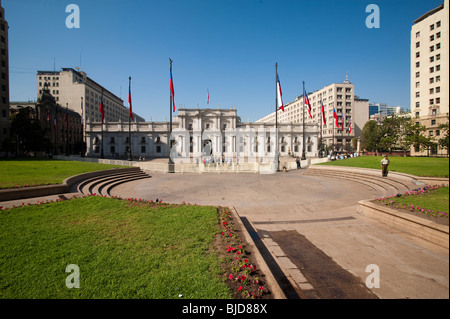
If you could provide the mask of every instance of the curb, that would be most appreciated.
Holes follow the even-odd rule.
[[[236,210],[235,207],[230,207],[229,210],[233,215],[238,224],[241,231],[244,235],[246,242],[250,245],[252,255],[255,259],[258,266],[263,272],[266,280],[271,289],[274,299],[287,299],[285,294],[279,285],[272,272],[268,266],[257,245],[254,240],[257,237],[259,240],[259,236],[255,233],[256,234],[250,234],[247,228],[244,224]],[[261,243],[263,244],[261,239]]]
[[[388,225],[429,241],[448,249],[449,247],[449,226],[441,225],[419,217],[405,213],[400,213],[393,209],[380,205],[375,204],[368,200],[358,201],[359,206],[357,212],[362,215],[376,218]]]
[[[106,170],[84,173],[70,177],[65,179],[62,184],[49,185],[43,186],[26,187],[18,189],[6,189],[0,190],[0,202],[14,200],[30,198],[53,195],[56,195],[70,192],[70,188],[75,184],[85,179],[97,176],[107,175],[125,171],[132,171],[139,170],[138,166],[137,168],[115,168]]]

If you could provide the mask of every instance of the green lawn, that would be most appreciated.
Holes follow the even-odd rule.
[[[407,193],[400,197],[390,197],[385,199],[381,199],[382,202],[389,205],[393,205],[397,207],[403,207],[405,206],[409,209],[411,209],[410,205],[414,206],[413,210],[417,212],[422,212],[422,213],[437,217],[444,217],[448,218],[449,210],[449,187],[437,187],[434,191],[432,186],[431,190],[426,191],[426,189],[423,193],[420,191],[416,192],[412,191]]]
[[[65,178],[79,174],[93,171],[104,170],[123,166],[73,161],[46,160],[32,159],[24,159],[22,160],[0,160],[0,188],[6,188],[19,187],[27,185],[34,185],[57,184],[62,183]]]
[[[105,298],[127,298],[178,299],[180,294],[185,298],[231,298],[231,293],[226,283],[220,278],[221,268],[212,243],[217,232],[218,216],[217,208],[211,207],[163,205],[151,205],[110,198],[96,197],[88,197],[66,201],[0,211],[0,298],[84,298],[88,299]],[[71,273],[64,272],[69,264],[78,265],[80,272],[80,288],[66,288],[66,279]]]
[[[449,177],[449,158],[415,157],[408,157],[394,156],[392,157],[388,157],[390,161],[389,171],[393,171],[405,173],[417,176],[440,177]],[[380,162],[383,157],[381,156],[362,156],[318,164],[316,165],[348,166],[355,167],[381,169]]]

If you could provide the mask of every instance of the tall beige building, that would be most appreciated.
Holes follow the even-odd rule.
[[[307,93],[311,106],[311,118],[306,108],[304,118],[306,124],[317,124],[319,128],[322,127],[322,135],[323,143],[337,151],[343,151],[350,150],[351,139],[360,136],[363,126],[369,119],[369,101],[366,99],[361,99],[354,93],[354,85],[347,79],[342,83],[334,83],[311,93]],[[303,111],[304,99],[302,94],[292,102],[285,104],[284,111],[278,110],[278,123],[303,123]],[[271,123],[275,123],[275,112],[274,112],[255,122]],[[323,101],[326,124],[322,119],[321,101]],[[333,107],[336,111],[338,120],[338,127],[334,118]],[[344,127],[341,126],[344,122]]]
[[[103,100],[105,115],[105,122],[128,122],[129,114],[128,108],[124,106],[124,101],[108,90],[87,76],[85,72],[76,70],[71,68],[62,68],[62,71],[37,71],[37,93],[39,97],[46,84],[57,103],[64,107],[68,106],[68,108],[81,114],[81,103],[83,103],[83,119],[87,122],[101,122],[100,101],[103,93]],[[134,120],[140,122],[145,120],[143,118],[134,113]]]
[[[1,151],[2,141],[9,136],[9,68],[8,45],[8,30],[9,28],[8,23],[5,19],[5,14],[4,9],[1,5],[1,0],[0,1],[0,149]]]
[[[435,142],[440,138],[441,134],[439,127],[440,124],[448,122],[449,106],[449,7],[448,0],[445,0],[443,4],[432,10],[426,13],[414,21],[411,30],[411,112],[416,121],[423,125],[427,128],[427,136],[433,137]],[[421,152],[417,149],[412,149],[411,155],[417,155],[426,154],[431,150],[431,154],[446,154],[445,150],[439,150],[436,143],[429,151]]]

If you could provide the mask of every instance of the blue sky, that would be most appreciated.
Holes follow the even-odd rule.
[[[36,100],[36,70],[49,70],[79,66],[93,79],[123,99],[127,108],[128,76],[132,77],[133,110],[147,120],[165,120],[169,118],[169,58],[173,59],[173,72],[176,106],[211,108],[235,106],[243,121],[254,121],[273,111],[275,107],[275,62],[277,62],[284,103],[292,101],[301,94],[303,80],[308,91],[314,91],[332,83],[345,81],[346,73],[354,84],[356,94],[371,101],[410,107],[410,31],[413,21],[424,13],[440,5],[442,0],[197,0],[2,0],[9,29],[10,101]],[[80,29],[66,28],[66,6],[73,3],[80,7]],[[377,4],[380,10],[380,28],[367,28],[365,23],[367,16],[366,5]],[[210,102],[207,106],[207,89],[210,93]]]

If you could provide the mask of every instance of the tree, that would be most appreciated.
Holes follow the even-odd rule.
[[[50,141],[45,136],[45,131],[41,127],[39,122],[35,117],[33,108],[28,107],[19,109],[19,111],[11,116],[10,131],[12,140],[15,145],[17,156],[20,156],[27,152],[35,152],[45,150],[49,147]]]
[[[412,145],[416,150],[422,151],[430,146],[432,142],[432,138],[424,136],[423,132],[426,132],[426,128],[425,126],[420,124],[421,123],[415,123],[414,124],[412,120],[408,126],[408,132],[406,136],[405,137],[405,143],[410,146]]]
[[[378,150],[380,142],[381,132],[379,127],[376,121],[372,120],[369,120],[364,126],[361,135],[361,145],[362,149],[365,149],[369,151],[374,151]]]
[[[442,136],[438,141],[439,147],[442,149],[446,149],[447,151],[447,156],[449,153],[449,121],[446,121],[448,122],[444,124],[440,124],[439,127],[440,130],[443,131],[441,135]]]

